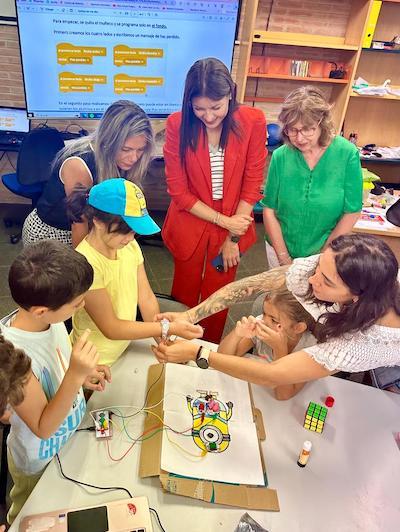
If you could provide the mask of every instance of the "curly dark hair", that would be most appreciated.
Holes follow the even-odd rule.
[[[16,406],[24,400],[23,389],[27,381],[31,367],[31,360],[23,350],[15,348],[13,344],[0,335],[0,417],[4,414],[7,405]]]

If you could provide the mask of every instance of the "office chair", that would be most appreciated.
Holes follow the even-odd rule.
[[[51,164],[57,152],[64,147],[64,142],[60,132],[57,129],[44,126],[32,130],[26,137],[21,145],[18,156],[16,172],[2,175],[2,181],[5,187],[15,194],[32,200],[32,209],[34,208],[41,195],[46,182],[50,176],[50,172]],[[10,242],[15,245],[21,238],[21,233],[10,236]],[[12,225],[12,221],[8,219],[3,219],[6,226]]]

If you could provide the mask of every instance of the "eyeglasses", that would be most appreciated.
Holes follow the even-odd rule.
[[[300,132],[303,137],[308,138],[312,137],[315,133],[322,120],[322,118],[317,124],[317,125],[312,127],[308,127],[306,126],[299,129],[293,127],[287,128],[284,129],[284,131],[287,135],[289,138],[293,138],[297,137]]]

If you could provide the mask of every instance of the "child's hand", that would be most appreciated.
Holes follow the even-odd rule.
[[[199,325],[195,325],[185,320],[177,320],[170,323],[169,334],[179,336],[188,340],[199,338],[203,337],[203,328]]]
[[[88,338],[91,331],[87,328],[82,335],[73,346],[70,361],[69,370],[79,378],[77,379],[84,381],[92,372],[95,368],[99,359],[99,355],[95,346]]]
[[[287,354],[288,349],[287,340],[287,336],[283,330],[281,325],[277,325],[277,331],[267,326],[264,322],[257,320],[256,325],[256,336],[261,340],[271,347],[274,352],[277,351],[282,354],[283,353]]]
[[[234,331],[236,335],[242,338],[248,338],[250,339],[256,335],[256,326],[257,320],[252,316],[244,317],[236,323],[235,331]]]
[[[111,371],[108,365],[97,365],[93,371],[86,378],[83,384],[84,388],[95,391],[104,391],[106,384],[106,382],[111,383]]]

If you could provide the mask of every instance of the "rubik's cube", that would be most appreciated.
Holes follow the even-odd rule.
[[[327,408],[314,402],[310,402],[307,410],[305,416],[304,424],[304,428],[318,433],[322,433],[324,426],[326,418],[327,412]]]

